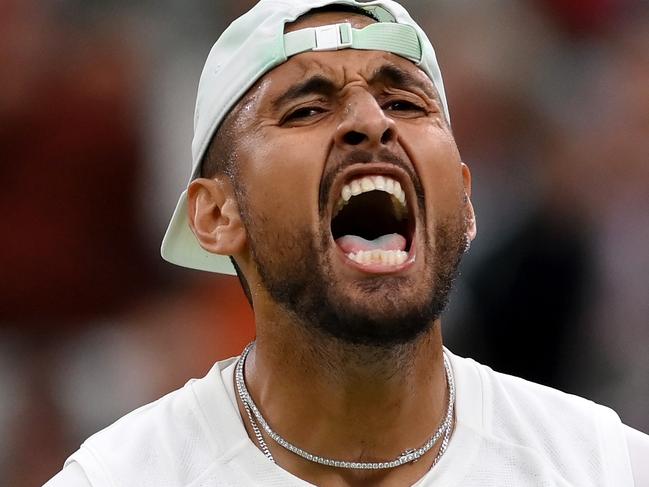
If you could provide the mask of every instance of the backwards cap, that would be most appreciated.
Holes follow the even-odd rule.
[[[199,82],[194,121],[194,135],[192,145],[192,170],[189,182],[200,177],[202,159],[215,132],[228,113],[245,93],[265,74],[291,57],[302,52],[347,49],[378,50],[390,52],[411,60],[431,79],[439,94],[447,120],[450,120],[441,74],[432,45],[426,35],[402,6],[391,0],[361,2],[354,0],[263,0],[230,25],[215,43],[208,56]],[[236,274],[229,257],[210,253],[201,248],[189,225],[187,202],[187,189],[181,195],[162,243],[161,253],[165,260],[184,267],[226,274]],[[294,21],[311,10],[333,4],[356,6],[367,11],[380,20],[362,29],[353,29],[349,22],[302,29],[284,34],[285,24]]]

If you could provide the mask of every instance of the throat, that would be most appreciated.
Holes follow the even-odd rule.
[[[314,423],[323,419],[346,425],[339,433],[343,436],[363,418],[361,430],[366,431],[369,425],[382,423],[397,424],[414,415],[431,418],[441,417],[445,387],[441,340],[437,326],[432,332],[413,342],[390,347],[347,344],[331,338],[308,336],[299,337],[289,346],[263,340],[254,349],[252,360],[246,364],[246,380],[254,397],[259,400],[259,406],[270,415],[269,419],[276,419],[284,411],[291,411],[290,417],[295,420],[306,419]],[[288,424],[278,430],[287,432],[291,428]],[[405,444],[417,444],[416,440]],[[430,407],[436,410],[431,415]]]
[[[298,383],[310,375],[312,385],[317,384],[329,393],[347,391],[346,394],[358,393],[362,396],[375,398],[383,396],[388,397],[405,387],[406,383],[418,375],[418,368],[425,362],[424,369],[428,368],[431,355],[435,358],[442,348],[439,326],[433,326],[430,330],[412,341],[384,346],[353,343],[338,339],[314,328],[300,327],[297,340],[307,346],[293,345],[293,363],[300,363],[299,374],[293,379]],[[285,370],[286,374],[297,372],[291,366],[291,372]],[[280,357],[281,353],[279,348],[275,353]]]
[[[442,424],[448,403],[447,390],[440,341],[427,339],[416,346],[410,345],[387,353],[365,347],[325,347],[317,350],[303,342],[293,348],[282,347],[279,357],[267,356],[269,349],[257,350],[252,369],[245,376],[261,411],[278,434],[309,452],[331,458],[365,462],[386,461],[396,458],[406,449],[421,447]],[[319,486],[334,474],[354,477],[363,473],[352,470],[335,470],[302,461],[273,443],[269,443],[276,461],[294,474]],[[421,471],[406,467],[386,471],[399,485],[410,485],[426,472],[437,455],[438,443],[415,466],[422,465]],[[283,373],[273,373],[264,379],[256,374],[265,374],[271,361],[285,366],[288,349],[292,366]],[[359,477],[356,484],[378,483],[378,479]],[[338,371],[335,383],[330,382],[331,377],[332,367]],[[411,473],[415,476],[407,481],[399,476]],[[384,369],[380,378],[373,376],[383,365]],[[392,377],[385,375],[388,367]]]

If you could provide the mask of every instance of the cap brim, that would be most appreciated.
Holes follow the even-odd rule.
[[[195,269],[231,275],[235,276],[236,272],[230,260],[229,256],[225,256],[211,253],[203,249],[196,238],[189,225],[187,207],[187,191],[184,191],[180,197],[163,240],[161,248],[161,255],[167,261],[177,265]]]

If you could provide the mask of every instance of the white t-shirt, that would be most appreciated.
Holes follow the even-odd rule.
[[[649,486],[649,437],[623,425],[613,411],[590,401],[494,371],[469,359],[461,358],[449,353],[456,383],[456,426],[447,450],[437,465],[416,483],[417,487],[440,486],[486,487],[561,486]],[[190,381],[182,388],[125,416],[112,425],[89,438],[66,462],[64,469],[44,487],[224,487],[255,486],[302,487],[312,485],[294,476],[268,460],[248,437],[237,407],[233,382],[234,358],[216,364],[204,378]]]

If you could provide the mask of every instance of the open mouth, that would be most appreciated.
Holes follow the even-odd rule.
[[[361,266],[384,267],[402,266],[409,259],[414,233],[414,219],[411,215],[406,196],[399,181],[388,175],[362,175],[348,181],[343,187],[332,216],[331,229],[335,242],[348,258]]]

